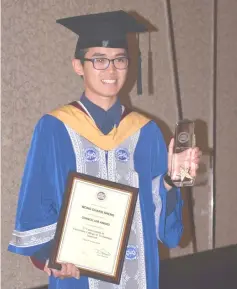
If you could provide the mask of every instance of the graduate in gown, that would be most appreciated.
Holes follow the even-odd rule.
[[[33,135],[26,163],[19,195],[15,228],[8,249],[12,252],[30,257],[35,266],[44,270],[49,276],[49,289],[159,289],[159,255],[157,241],[163,242],[167,247],[172,248],[178,245],[183,232],[182,215],[182,209],[183,203],[179,189],[174,186],[169,176],[173,145],[173,139],[170,143],[168,153],[161,130],[154,121],[123,106],[119,101],[118,94],[126,80],[129,61],[126,33],[131,32],[146,32],[146,27],[136,21],[133,17],[122,11],[104,13],[60,19],[58,22],[79,35],[73,66],[76,73],[84,78],[85,92],[78,100],[46,114],[37,122]],[[68,175],[70,171],[75,171],[107,180],[139,188],[139,192],[126,252],[120,284],[117,285],[80,275],[80,271],[72,264],[63,264],[62,270],[50,269],[47,265],[51,250],[61,207]],[[200,152],[196,147],[192,152],[192,161],[198,165]],[[192,174],[197,174],[195,169]]]

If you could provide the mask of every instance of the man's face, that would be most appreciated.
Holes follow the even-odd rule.
[[[98,70],[94,68],[93,63],[89,61],[85,61],[83,66],[81,75],[82,75],[84,79],[85,89],[86,94],[89,94],[94,96],[111,97],[116,96],[121,89],[125,82],[127,74],[128,68],[122,69],[116,69],[113,63],[111,61],[108,68],[104,70]],[[105,58],[112,59],[122,57],[128,57],[126,50],[121,48],[114,48],[96,47],[94,48],[89,48],[87,54],[86,52],[85,58],[89,59],[93,59],[97,58],[97,61],[99,61],[98,58]]]

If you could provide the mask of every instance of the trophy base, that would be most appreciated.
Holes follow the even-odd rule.
[[[172,180],[172,181],[176,187],[189,187],[194,186],[194,180],[189,180],[185,181],[184,179],[184,181],[178,180]]]

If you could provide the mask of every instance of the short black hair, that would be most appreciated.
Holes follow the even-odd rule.
[[[83,66],[84,63],[84,60],[85,56],[88,51],[88,49],[86,48],[84,49],[82,49],[78,50],[75,56],[75,58],[80,60]]]

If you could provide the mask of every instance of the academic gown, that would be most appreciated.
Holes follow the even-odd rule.
[[[168,192],[163,183],[163,177],[167,170],[167,149],[160,128],[151,120],[138,113],[125,110],[118,126],[113,128],[106,136],[100,131],[82,103],[74,103],[63,107],[43,116],[36,125],[26,163],[19,195],[15,228],[12,238],[8,248],[11,252],[27,256],[35,255],[42,261],[48,259],[50,253],[69,172],[75,171],[140,188],[125,259],[120,285],[111,284],[83,276],[78,280],[74,278],[62,279],[49,276],[49,289],[151,289],[159,289],[159,256],[157,240],[161,240],[168,248],[177,247],[183,231],[182,216],[182,202],[180,190],[175,188]]]

